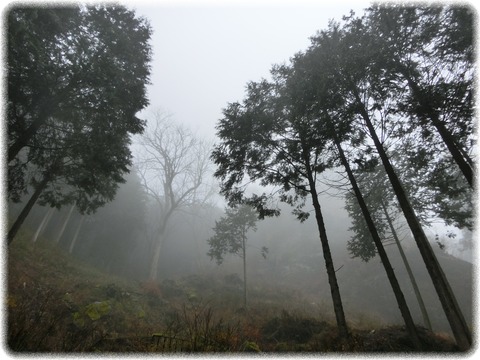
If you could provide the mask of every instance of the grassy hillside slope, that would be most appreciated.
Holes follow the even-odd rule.
[[[317,306],[311,309],[298,293],[282,288],[266,287],[252,291],[249,310],[241,308],[242,288],[233,279],[196,275],[166,280],[159,283],[138,283],[105,274],[69,256],[54,246],[42,240],[34,244],[29,241],[31,234],[24,232],[9,246],[6,266],[8,287],[5,301],[7,318],[5,344],[10,352],[254,352],[319,352],[342,351],[350,352],[413,351],[409,339],[401,326],[379,327],[368,321],[352,321],[352,338],[347,342],[338,341],[330,315]],[[455,347],[449,339],[420,329],[426,351],[456,351]]]

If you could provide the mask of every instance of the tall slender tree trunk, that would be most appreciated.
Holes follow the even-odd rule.
[[[321,243],[329,283],[330,287],[334,310],[338,329],[340,338],[345,339],[349,339],[349,333],[344,311],[337,279],[329,244],[322,213],[311,168],[308,165],[308,158],[307,161],[307,173],[311,197],[312,195],[312,203],[315,211],[315,215]]]
[[[474,179],[474,172],[472,166],[473,162],[467,154],[456,141],[451,133],[447,128],[444,123],[439,117],[438,113],[428,101],[428,96],[425,95],[418,85],[412,78],[405,67],[400,65],[400,71],[407,81],[412,91],[414,98],[418,102],[428,115],[432,124],[437,130],[451,154],[470,186],[473,187]]]
[[[11,244],[21,226],[41,194],[46,187],[49,182],[51,178],[51,174],[45,174],[42,180],[36,187],[34,192],[22,211],[19,215],[9,231],[7,237],[8,244]]]
[[[85,218],[85,215],[82,215],[79,223],[76,230],[69,247],[69,253],[72,254],[75,245],[79,234]]]
[[[457,142],[457,147],[462,154],[464,158],[468,163],[471,168],[474,169],[474,163],[472,159],[466,150],[462,147],[458,145],[458,143]]]
[[[245,231],[243,231],[242,236],[242,251],[243,267],[244,287],[244,307],[246,311],[247,309],[247,285],[246,258],[246,236]]]
[[[382,200],[381,205],[391,232],[400,254],[403,262],[407,271],[410,281],[414,290],[415,295],[421,311],[424,324],[426,328],[432,331],[432,328],[429,316],[419,289],[413,273],[407,258],[404,252],[391,218],[388,212],[388,210],[384,202]]]
[[[54,242],[58,244],[67,226],[72,214],[75,207],[75,202],[70,208],[66,217],[56,238]]]
[[[359,106],[360,112],[365,122],[383,164],[406,220],[411,230],[438,295],[441,303],[450,325],[458,346],[462,350],[467,350],[471,347],[472,341],[472,336],[445,275],[442,270],[428,240],[408,199],[400,181],[378,137],[368,114],[360,99],[358,93],[355,93],[356,99]]]
[[[32,242],[36,242],[41,232],[45,229],[49,222],[53,214],[54,210],[54,208],[50,207],[47,211],[41,222],[32,238]]]
[[[431,121],[432,119],[432,123],[438,131],[451,154],[467,181],[469,185],[473,188],[474,184],[474,174],[473,169],[470,165],[472,162],[470,158],[465,159],[466,153],[460,149],[458,144],[453,137],[446,127],[442,120],[438,119],[438,114],[432,114]]]
[[[347,160],[333,126],[331,119],[328,119],[332,128],[333,136],[341,161],[344,166],[358,202],[378,252],[380,258],[385,270],[393,291],[402,316],[404,320],[407,331],[413,344],[417,350],[423,349],[419,338],[417,330],[406,301],[388,257],[380,237],[375,226],[369,210],[365,202],[349,164]]]

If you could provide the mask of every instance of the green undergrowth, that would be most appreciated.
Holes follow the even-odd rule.
[[[49,352],[68,353],[72,352],[105,353],[109,352],[136,353],[160,352],[199,353],[224,352],[238,353],[299,352],[354,352],[414,351],[404,329],[398,326],[388,326],[359,315],[353,322],[351,339],[339,340],[330,311],[305,301],[296,292],[269,286],[251,289],[249,309],[242,308],[242,288],[231,274],[221,278],[194,275],[154,282],[137,282],[106,274],[72,257],[44,239],[34,244],[29,241],[31,234],[24,230],[8,248],[6,265],[8,284],[6,303],[7,313],[7,348],[12,352]],[[455,351],[455,347],[450,340],[420,329],[425,351]]]

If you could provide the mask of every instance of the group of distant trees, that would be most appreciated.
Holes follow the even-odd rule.
[[[386,214],[393,208],[399,208],[415,239],[459,347],[467,350],[471,345],[471,334],[452,291],[427,239],[421,220],[436,217],[460,227],[472,227],[473,170],[474,160],[473,88],[474,78],[473,11],[465,6],[414,6],[371,6],[362,17],[349,16],[313,37],[311,46],[305,51],[295,55],[288,64],[272,67],[271,79],[248,83],[244,102],[228,104],[217,127],[217,134],[221,141],[214,149],[212,157],[217,167],[215,175],[221,182],[221,192],[232,206],[243,203],[256,207],[260,217],[274,215],[279,211],[268,205],[269,195],[248,194],[248,183],[274,186],[282,201],[292,205],[299,220],[304,221],[310,214],[302,210],[308,197],[312,203],[323,251],[339,333],[346,339],[349,335],[318,194],[318,179],[325,170],[342,166],[345,170],[362,219],[354,229],[359,235],[362,227],[368,228],[369,236],[359,236],[350,246],[361,252],[379,253],[412,341],[420,349],[421,344],[409,310],[383,246],[384,230],[377,214],[385,206]],[[382,201],[367,201],[369,193],[366,176],[380,171],[380,164],[391,194]]]

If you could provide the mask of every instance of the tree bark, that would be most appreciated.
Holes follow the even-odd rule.
[[[406,220],[411,230],[433,283],[456,340],[457,344],[461,350],[468,350],[471,346],[472,342],[472,338],[470,330],[467,325],[455,297],[426,236],[409,201],[398,177],[386,154],[378,137],[368,114],[357,93],[355,93],[356,99],[360,109],[360,113],[364,120],[384,166]]]
[[[37,186],[34,192],[22,211],[19,215],[9,231],[7,237],[8,245],[10,245],[24,221],[33,207],[39,197],[51,179],[51,174],[45,174],[43,179]]]
[[[460,150],[457,143],[442,121],[439,119],[437,114],[433,114],[431,117],[432,123],[438,131],[442,139],[445,143],[453,158],[459,167],[461,171],[466,179],[469,185],[473,188],[474,184],[474,175],[473,170],[469,163],[472,159],[465,159],[463,155],[465,152]]]
[[[420,308],[425,327],[431,331],[432,331],[431,323],[422,297],[413,273],[411,269],[410,265],[403,250],[403,248],[398,237],[391,218],[385,205],[383,201],[381,201],[381,205],[391,232],[396,244],[408,274],[411,283],[414,290],[415,295]]]
[[[329,282],[335,315],[340,338],[345,339],[349,339],[349,334],[348,327],[346,323],[344,311],[337,279],[329,245],[323,217],[312,172],[307,160],[307,173],[312,201],[315,212],[316,221],[319,232],[322,249]]]
[[[349,164],[344,153],[339,140],[333,127],[333,123],[328,119],[332,128],[333,132],[334,141],[340,156],[341,161],[344,166],[362,212],[378,252],[380,258],[385,270],[393,291],[402,316],[404,320],[407,331],[413,344],[417,350],[421,350],[422,348],[421,342],[415,325],[406,301],[388,257],[367,206],[365,202]]]

